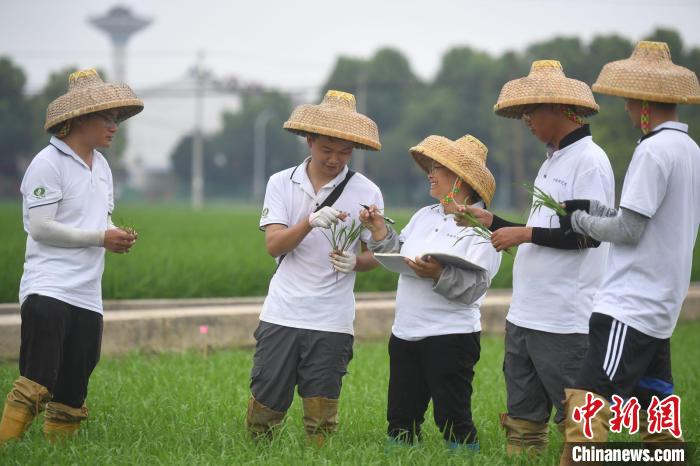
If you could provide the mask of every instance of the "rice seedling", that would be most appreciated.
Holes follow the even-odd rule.
[[[323,232],[322,232],[331,245],[333,252],[340,253],[347,250],[355,241],[359,236],[363,228],[362,224],[353,219],[349,225],[344,222],[339,222],[333,225],[329,228],[330,232],[330,236]]]
[[[471,228],[471,232],[466,233],[457,238],[453,244],[453,246],[466,237],[471,236],[478,236],[490,243],[492,232],[478,220],[475,216],[470,213],[465,211],[466,212],[457,212],[453,215],[464,219],[469,226],[464,228],[462,232],[468,231]],[[512,250],[509,248],[503,251],[512,256]]]
[[[533,211],[538,212],[542,207],[549,208],[557,214],[555,215],[563,216],[567,215],[567,213],[557,200],[547,193],[533,184],[524,183],[523,186],[533,197],[533,202],[532,207]]]

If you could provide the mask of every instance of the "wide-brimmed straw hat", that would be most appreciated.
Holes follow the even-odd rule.
[[[559,61],[553,60],[539,60],[533,62],[528,76],[509,81],[502,88],[496,104],[494,106],[494,112],[499,115],[510,118],[521,118],[523,113],[527,106],[535,104],[566,104],[574,107],[577,114],[583,117],[592,115],[598,112],[599,107],[594,98],[590,87],[584,82],[566,77]]]
[[[353,94],[335,90],[329,90],[319,105],[304,104],[295,108],[290,117],[284,124],[284,128],[299,135],[316,134],[328,136],[352,142],[360,149],[377,150],[381,149],[378,130],[376,123],[366,116],[357,112],[355,98]]]
[[[693,71],[673,63],[668,45],[664,42],[640,41],[637,45],[629,58],[612,62],[605,65],[592,87],[595,92],[629,98],[656,102],[681,104],[692,103],[696,104],[700,103],[700,86],[697,76]]]
[[[57,98],[48,105],[46,113],[45,129],[49,130],[70,119],[86,114],[111,109],[119,109],[119,122],[127,119],[143,110],[144,104],[126,84],[120,83],[104,83],[94,68],[73,72],[69,77],[69,88],[67,93]]]
[[[487,148],[483,143],[473,136],[466,135],[455,141],[442,136],[430,135],[417,145],[410,148],[410,153],[418,164],[424,171],[429,172],[431,163],[433,159],[449,169],[476,191],[487,206],[492,202],[496,185],[494,177],[486,166]]]

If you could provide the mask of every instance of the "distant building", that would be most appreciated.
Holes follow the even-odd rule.
[[[195,123],[195,91],[197,83],[193,72],[180,79],[143,89],[136,89],[136,93],[145,102],[144,110],[135,118],[127,122],[128,128],[128,140],[124,155],[124,162],[129,175],[127,185],[131,188],[142,192],[146,192],[149,184],[148,173],[162,173],[170,169],[170,156],[183,137],[192,133]],[[222,129],[222,113],[227,112],[235,112],[240,109],[241,101],[238,91],[238,83],[235,78],[219,79],[209,76],[206,80],[204,96],[202,129],[206,135]]]

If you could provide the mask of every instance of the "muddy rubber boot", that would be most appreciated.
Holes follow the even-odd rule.
[[[318,447],[322,447],[325,442],[327,435],[334,433],[337,429],[338,400],[321,397],[303,398],[303,405],[304,413],[303,422],[309,443]]]
[[[79,408],[74,408],[64,404],[55,402],[49,402],[46,406],[46,411],[43,430],[45,438],[53,443],[73,437],[78,432],[81,422],[88,418],[88,408],[84,405]]]
[[[8,394],[4,406],[2,418],[0,421],[0,445],[10,440],[21,438],[30,426],[34,418],[43,408],[45,404],[50,398],[50,393],[45,387],[25,377],[19,377],[14,383],[12,389]]]

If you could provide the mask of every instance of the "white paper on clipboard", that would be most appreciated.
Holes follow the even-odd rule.
[[[393,272],[418,277],[413,271],[405,262],[406,257],[397,253],[375,253],[374,256],[385,268]],[[487,269],[460,257],[444,253],[429,252],[421,255],[424,259],[429,256],[438,261],[444,266],[449,265],[466,270],[483,271]],[[411,256],[409,259],[414,260]]]

